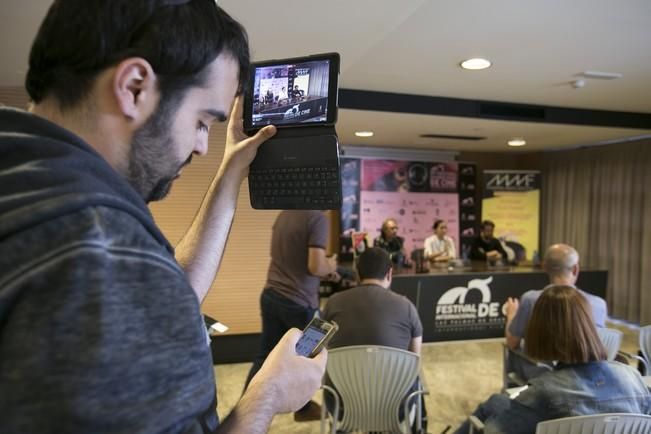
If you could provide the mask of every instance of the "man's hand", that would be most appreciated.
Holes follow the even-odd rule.
[[[512,335],[510,331],[510,327],[512,321],[516,315],[519,308],[519,302],[517,298],[509,297],[506,302],[505,308],[506,312],[506,318],[505,331],[506,343],[509,348],[513,350],[520,348],[521,341],[521,337]]]
[[[222,163],[222,169],[238,176],[240,183],[248,174],[249,166],[256,154],[258,148],[262,143],[276,134],[276,128],[273,126],[267,126],[263,128],[251,137],[247,136],[243,129],[243,96],[238,96],[235,100],[230,116],[227,131],[224,156]]]
[[[486,253],[487,258],[492,259],[501,259],[502,256],[500,252],[496,250],[492,250]]]
[[[517,298],[508,297],[506,304],[506,312],[507,320],[512,320],[515,316],[519,307],[519,302]]]
[[[327,259],[328,265],[332,271],[328,274],[332,274],[336,273],[337,269],[337,255],[335,254],[331,255],[333,256],[327,257]]]
[[[327,359],[327,350],[323,349],[315,358],[307,358],[296,354],[295,346],[302,334],[298,329],[293,328],[286,333],[269,355],[260,370],[253,378],[245,394],[256,389],[263,389],[272,399],[271,403],[274,414],[292,412],[298,410],[309,401],[320,386],[325,370]]]

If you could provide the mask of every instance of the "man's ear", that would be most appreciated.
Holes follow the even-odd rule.
[[[580,269],[578,262],[577,264],[573,265],[572,269],[572,273],[574,277],[578,277],[578,276]]]
[[[112,88],[119,109],[125,117],[138,124],[143,123],[151,114],[157,105],[159,97],[156,76],[150,64],[145,59],[139,58],[128,58],[118,64],[113,77]]]
[[[392,281],[392,279],[393,267],[390,267],[387,273],[385,279],[388,281],[389,285]]]

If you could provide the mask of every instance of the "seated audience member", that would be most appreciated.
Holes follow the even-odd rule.
[[[481,223],[480,230],[480,234],[473,243],[470,253],[470,259],[475,260],[482,260],[492,262],[496,262],[507,258],[507,253],[503,248],[499,240],[493,236],[495,225],[491,220],[485,220]]]
[[[422,340],[422,325],[415,307],[406,297],[396,294],[389,289],[392,278],[392,266],[390,256],[382,249],[374,247],[362,252],[357,261],[357,269],[360,281],[360,286],[332,295],[322,313],[322,319],[336,322],[339,326],[339,330],[332,338],[328,348],[334,348],[353,345],[377,345],[388,346],[414,352],[419,354]]]
[[[535,305],[526,331],[527,355],[539,361],[555,360],[555,368],[531,380],[528,388],[512,400],[503,394],[496,394],[480,405],[473,414],[485,423],[485,433],[534,433],[538,422],[565,417],[606,413],[628,413],[651,414],[651,395],[639,373],[629,365],[606,361],[606,352],[597,333],[591,313],[591,306],[584,296],[573,287],[565,285],[554,285],[545,288]],[[468,433],[468,421],[458,429],[457,433]]]
[[[396,220],[392,218],[388,218],[383,222],[380,236],[374,239],[374,247],[379,247],[386,251],[390,256],[393,263],[399,266],[411,266],[404,249],[404,238],[397,235],[398,227]]]
[[[555,244],[547,248],[542,266],[549,276],[550,285],[564,285],[574,287],[579,275],[579,256],[577,251],[571,246],[564,244]],[[513,350],[521,348],[524,335],[534,304],[544,290],[531,290],[524,293],[519,303],[514,297],[507,300],[506,314],[507,318],[505,330],[507,345]],[[607,308],[605,300],[597,296],[586,293],[578,289],[587,300],[591,308],[592,317],[597,327],[605,327],[605,322],[607,318]],[[510,365],[508,371],[517,373],[520,378],[526,380],[542,372],[539,368],[526,364],[521,363],[517,360],[509,360]]]
[[[549,277],[550,285],[564,285],[574,287],[580,271],[578,253],[573,247],[566,244],[554,244],[547,249],[543,262],[543,267]],[[505,331],[508,346],[512,349],[520,348],[525,331],[533,306],[544,290],[529,290],[523,294],[520,301],[511,297],[507,301],[507,323]],[[605,327],[607,316],[607,306],[604,299],[577,289],[587,300],[590,306],[594,322],[597,327]]]
[[[439,219],[434,222],[433,226],[434,234],[426,239],[424,243],[424,252],[425,258],[432,262],[445,262],[449,260],[456,259],[456,249],[453,239],[447,235],[447,225],[445,221]]]
[[[332,295],[322,313],[322,319],[336,322],[340,328],[328,345],[328,349],[356,345],[378,345],[398,348],[420,354],[423,328],[415,306],[405,297],[389,290],[392,278],[392,264],[389,255],[382,249],[374,247],[362,252],[357,261],[357,270],[360,281],[360,286]],[[334,406],[329,403],[331,398],[327,395],[326,403],[331,410]],[[410,391],[417,390],[418,380]]]

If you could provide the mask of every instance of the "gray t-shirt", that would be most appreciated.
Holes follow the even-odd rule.
[[[273,226],[271,245],[271,258],[265,287],[273,290],[302,306],[313,308],[318,308],[319,304],[318,297],[320,278],[309,273],[308,266],[308,252],[310,247],[325,249],[328,235],[328,222],[323,212],[312,210],[291,210],[280,212]]]
[[[329,321],[335,321],[339,327],[339,331],[335,334],[330,343],[329,348],[334,348],[353,345],[379,345],[408,350],[412,338],[422,336],[423,329],[415,306],[405,297],[395,293],[378,285],[364,285],[332,295],[329,300],[322,314],[322,318]]]
[[[509,332],[514,336],[520,338],[524,337],[525,331],[535,303],[545,289],[544,287],[542,290],[529,290],[522,295],[517,312],[510,325]],[[590,294],[578,289],[586,298],[592,309],[592,314],[594,322],[597,327],[605,327],[605,323],[607,318],[607,308],[605,300],[597,296]]]

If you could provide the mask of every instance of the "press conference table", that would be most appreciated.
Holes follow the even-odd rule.
[[[445,266],[435,266],[426,273],[416,273],[411,269],[395,269],[391,289],[397,293],[404,295],[414,303],[423,325],[423,341],[427,342],[504,337],[505,318],[504,305],[508,297],[519,297],[529,289],[542,289],[550,282],[546,273],[538,267],[524,266],[491,268],[482,263],[458,268],[449,268]],[[582,290],[606,299],[607,270],[581,270],[577,284]]]

